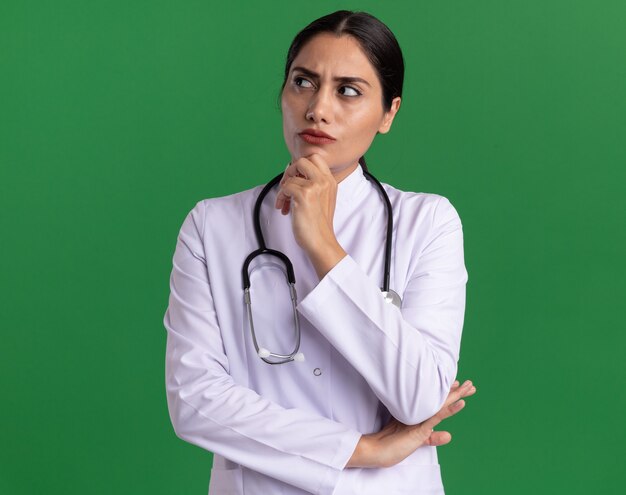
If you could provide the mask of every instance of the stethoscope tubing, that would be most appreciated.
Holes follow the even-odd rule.
[[[276,365],[295,360],[304,360],[303,354],[299,353],[300,341],[300,330],[296,306],[297,301],[295,273],[292,264],[287,256],[279,251],[267,248],[261,227],[260,212],[264,198],[268,193],[282,178],[285,173],[280,173],[266,184],[258,195],[253,211],[253,224],[259,248],[248,255],[244,262],[242,270],[242,278],[244,293],[244,300],[253,340],[254,346],[261,359],[268,364]],[[269,255],[280,259],[285,264],[287,281],[289,286],[296,336],[296,344],[294,350],[288,355],[274,353],[259,347],[256,337],[251,307],[249,265],[258,255]],[[383,199],[387,213],[387,224],[385,245],[383,283],[381,290],[386,301],[400,307],[401,300],[397,293],[389,290],[390,278],[392,241],[393,231],[393,212],[390,200],[382,184],[368,171],[363,170],[363,175],[375,185]],[[270,357],[281,361],[271,361]]]
[[[291,283],[295,283],[295,277],[292,265],[284,254],[278,251],[268,249],[266,246],[260,223],[260,211],[263,200],[268,193],[283,177],[283,173],[280,173],[267,183],[260,193],[255,204],[253,212],[253,225],[259,248],[248,256],[244,264],[243,276],[244,288],[250,288],[250,283],[248,273],[248,267],[253,258],[261,254],[269,254],[279,257],[287,265],[288,278]],[[393,215],[391,202],[383,186],[372,174],[367,171],[363,170],[364,176],[374,184],[379,191],[385,204],[387,215],[387,222],[385,248],[383,282],[381,290],[385,292],[389,292],[391,264],[391,257],[393,230]]]
[[[265,249],[266,245],[264,239],[260,224],[260,211],[262,204],[263,200],[267,194],[283,177],[284,173],[280,173],[264,186],[263,190],[260,193],[255,204],[253,214],[253,218],[254,228],[257,239],[258,244],[260,249]]]
[[[390,278],[392,241],[393,231],[393,214],[391,202],[383,186],[369,171],[363,170],[363,173],[366,178],[373,182],[378,189],[385,203],[387,214],[387,226],[385,246],[384,264],[383,285],[381,290],[384,292],[389,292]]]

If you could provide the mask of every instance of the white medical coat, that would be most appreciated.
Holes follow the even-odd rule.
[[[255,352],[244,305],[241,270],[245,257],[258,247],[253,228],[252,211],[261,186],[234,195],[199,201],[184,220],[178,237],[170,282],[171,293],[164,321],[167,332],[166,365],[166,391],[171,422],[178,437],[214,453],[209,490],[210,495],[237,494],[443,494],[436,447],[423,446],[394,467],[374,469],[345,468],[362,434],[379,431],[392,416],[407,425],[422,422],[440,409],[456,376],[464,314],[467,274],[464,264],[462,226],[456,210],[446,198],[435,194],[403,192],[385,184],[393,209],[394,227],[390,287],[402,296],[402,309],[385,302],[381,294],[387,215],[380,193],[364,176],[360,166],[339,184],[333,225],[339,242],[348,254],[320,281],[307,257],[294,240],[290,217],[273,208],[277,188],[269,192],[261,210],[261,223],[267,245],[288,255],[294,265],[302,336],[300,348],[307,360],[279,365],[266,365]],[[295,340],[293,313],[282,267],[274,258],[264,256],[250,267],[254,323],[259,345],[279,353],[291,353]]]

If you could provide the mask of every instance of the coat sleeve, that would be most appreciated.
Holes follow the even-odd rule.
[[[366,380],[377,396],[395,418],[406,424],[417,424],[432,416],[441,408],[456,376],[465,306],[465,289],[467,274],[464,263],[462,226],[457,212],[445,197],[440,197],[435,209],[429,234],[412,273],[408,277],[401,310],[384,301],[378,286],[357,264],[350,256],[344,257],[300,303],[298,309],[351,364]]]
[[[299,409],[287,409],[234,382],[229,373],[228,357],[225,353],[220,333],[229,329],[220,328],[212,296],[201,233],[204,219],[204,206],[200,201],[185,219],[178,237],[170,280],[170,297],[164,320],[167,333],[166,356],[166,390],[169,413],[175,432],[180,438],[248,468],[315,494],[331,494],[360,437],[360,433],[330,419]]]

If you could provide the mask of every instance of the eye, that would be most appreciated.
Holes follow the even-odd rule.
[[[294,84],[297,86],[305,88],[312,88],[313,84],[308,80],[302,77],[295,77],[294,80]]]
[[[355,88],[350,86],[342,86],[339,90],[340,94],[344,96],[352,97],[361,95],[361,92]]]

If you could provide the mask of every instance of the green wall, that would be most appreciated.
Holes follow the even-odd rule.
[[[624,493],[625,335],[623,322],[625,233],[623,189],[626,182],[626,5],[623,1],[535,0],[516,1],[296,2],[126,1],[7,0],[0,3],[0,391],[0,494],[206,494],[211,455],[176,438],[168,419],[164,388],[165,313],[172,256],[182,219],[199,199],[230,193],[265,182],[287,163],[277,99],[286,48],[297,30],[316,17],[340,8],[368,10],[394,30],[405,52],[407,71],[403,106],[390,134],[379,137],[367,159],[377,177],[406,190],[433,192],[448,196],[463,220],[469,283],[459,377],[474,379],[480,390],[462,414],[447,423],[455,439],[439,451],[447,494]]]

